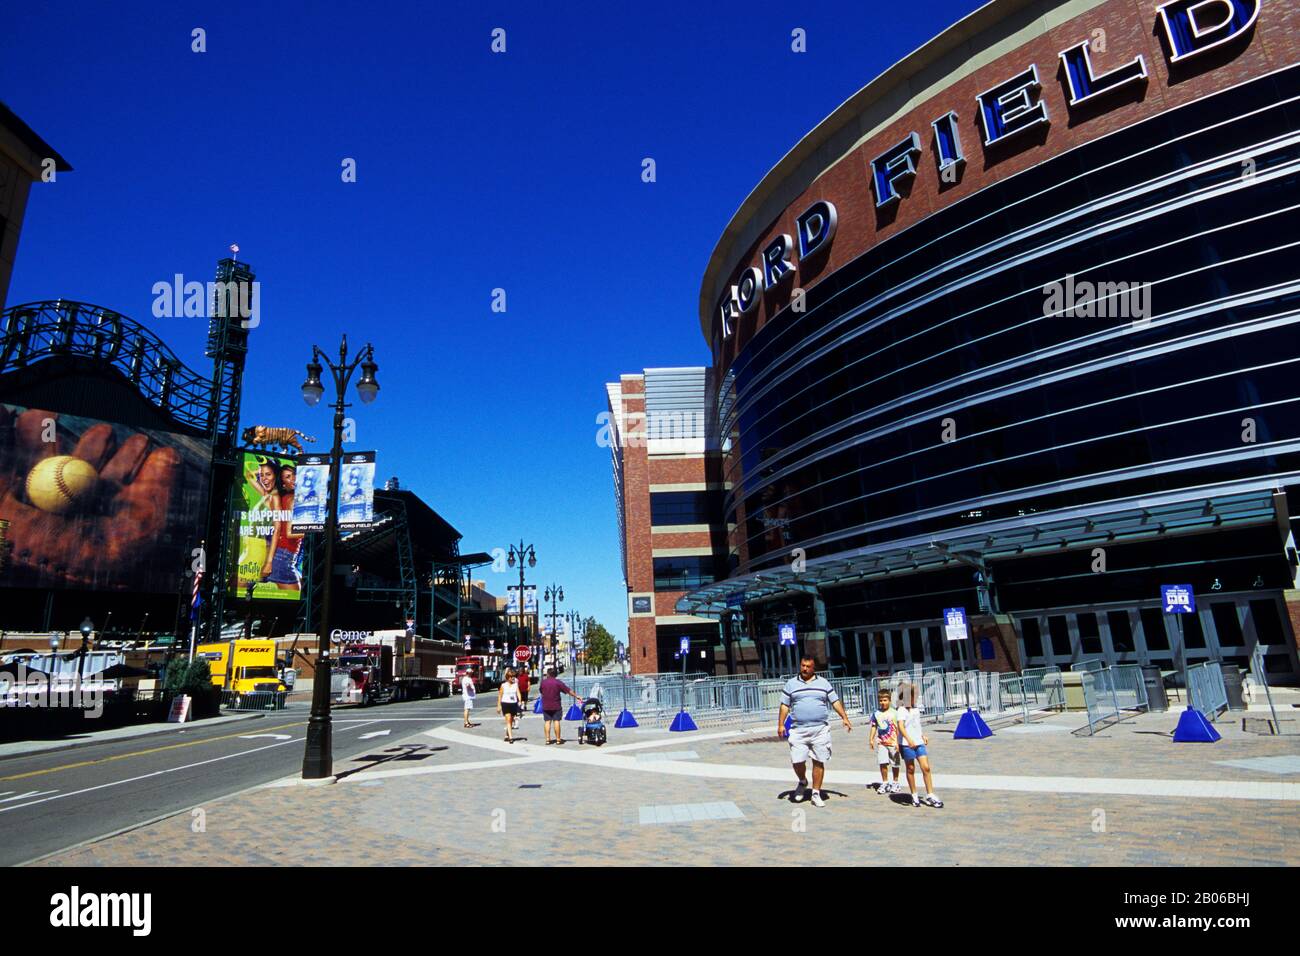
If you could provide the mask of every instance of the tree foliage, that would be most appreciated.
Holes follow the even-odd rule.
[[[585,659],[589,668],[598,671],[615,658],[616,648],[614,637],[603,625],[596,621],[594,617],[589,617],[585,623]]]

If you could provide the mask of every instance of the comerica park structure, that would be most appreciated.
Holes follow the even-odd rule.
[[[960,667],[958,646],[986,671],[1068,664],[1091,658],[1175,668],[1207,659],[1249,666],[1257,644],[1270,682],[1296,683],[1300,608],[1294,526],[1300,507],[1300,175],[1300,3],[1283,0],[993,0],[883,72],[799,141],[754,188],[722,232],[703,276],[698,313],[712,363],[696,380],[708,433],[699,450],[700,507],[712,508],[695,548],[715,545],[660,617],[713,624],[709,669],[790,674],[796,650],[841,674],[877,673],[917,664]],[[619,496],[626,555],[653,553],[665,529],[623,519],[659,510],[649,483],[650,508]],[[630,627],[634,670],[665,669],[676,634]],[[1198,609],[1178,630],[1160,602],[1161,584],[1191,584]],[[945,608],[965,608],[972,640],[949,643],[943,628]],[[796,648],[779,645],[781,624],[794,624]],[[616,472],[629,453],[615,445]]]

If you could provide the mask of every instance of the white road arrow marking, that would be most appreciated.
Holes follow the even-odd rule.
[[[32,791],[25,793],[0,799],[0,803],[32,797],[44,796],[44,795],[57,793],[57,790],[52,790],[48,791]]]
[[[391,729],[386,729],[384,730],[376,731],[358,736],[362,740],[389,735],[391,733]]]
[[[277,740],[290,740],[292,735],[284,734],[256,734],[254,735],[241,735],[239,739],[250,739],[267,738]]]

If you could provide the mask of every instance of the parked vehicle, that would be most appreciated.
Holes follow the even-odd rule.
[[[278,675],[275,640],[267,639],[235,640],[226,642],[203,644],[196,646],[195,657],[208,660],[213,685],[226,692],[226,705],[238,708],[248,694],[268,695],[267,701],[277,708],[282,707],[287,688]]]
[[[430,640],[399,630],[375,632],[361,641],[343,645],[331,670],[330,679],[331,698],[334,703],[367,705],[385,702],[447,696],[451,693],[450,681],[439,674],[440,666],[445,668],[454,657],[455,645],[449,642]]]
[[[504,672],[501,666],[501,655],[479,655],[463,656],[456,660],[453,692],[460,693],[460,680],[468,673],[473,681],[478,692],[494,690],[501,682]]]

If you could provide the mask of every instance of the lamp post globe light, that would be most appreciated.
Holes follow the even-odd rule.
[[[325,525],[324,578],[315,673],[312,692],[312,708],[308,723],[302,775],[304,779],[320,779],[332,776],[332,739],[329,690],[331,661],[329,644],[334,541],[337,534],[337,514],[344,419],[347,386],[359,366],[362,374],[356,385],[358,397],[365,405],[373,402],[380,389],[375,377],[378,365],[374,362],[372,345],[368,345],[349,363],[347,339],[345,334],[341,339],[338,364],[334,363],[318,346],[313,345],[313,353],[301,391],[305,402],[314,408],[326,392],[320,376],[327,367],[336,389],[333,447],[331,451],[326,519]]]

